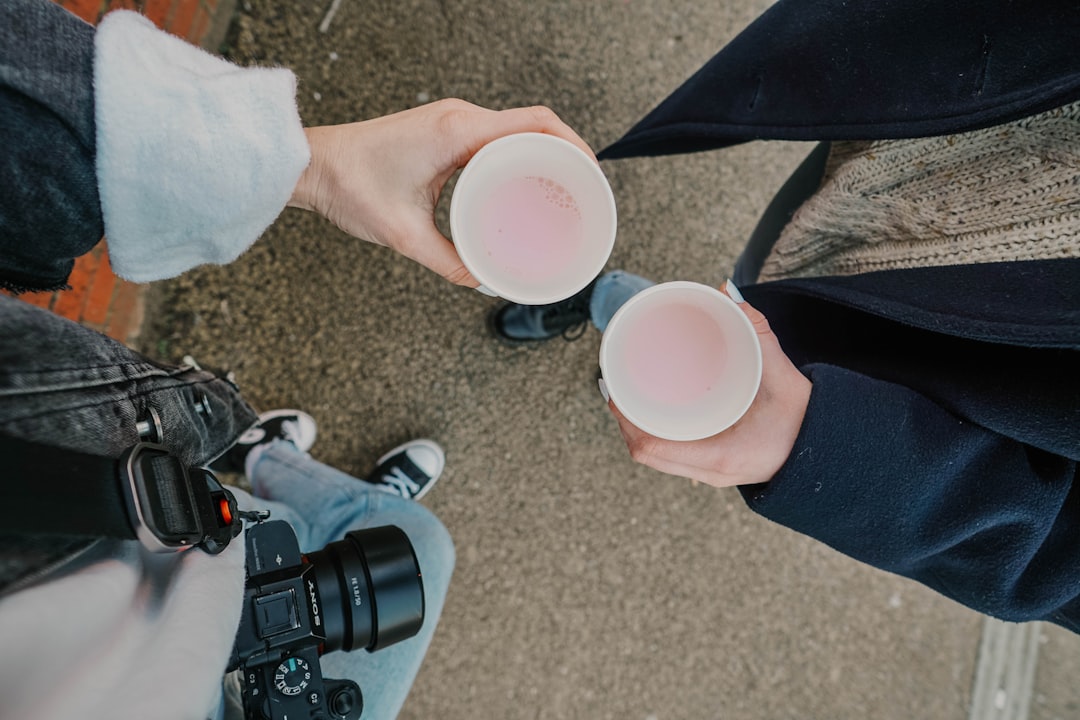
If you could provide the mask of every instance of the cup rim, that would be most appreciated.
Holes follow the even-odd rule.
[[[450,202],[449,217],[451,239],[460,258],[468,271],[486,288],[499,297],[514,303],[537,305],[555,303],[566,299],[578,292],[601,273],[611,255],[617,235],[618,218],[614,194],[609,181],[597,162],[573,143],[555,135],[537,132],[520,132],[503,136],[484,145],[468,161],[459,176]],[[605,212],[611,219],[611,230],[603,240],[603,253],[598,255],[599,260],[588,277],[580,287],[568,292],[539,294],[520,293],[502,286],[498,279],[494,281],[478,273],[473,263],[462,253],[457,241],[461,207],[457,190],[474,173],[485,157],[504,145],[522,141],[533,142],[550,142],[561,146],[583,161],[588,173],[594,177],[603,189]]]
[[[760,387],[763,368],[763,357],[760,342],[752,323],[735,301],[715,287],[694,281],[670,281],[654,285],[636,294],[619,308],[608,323],[602,338],[599,353],[599,364],[601,373],[611,400],[625,417],[636,427],[648,434],[661,439],[676,441],[692,441],[708,438],[727,430],[743,417],[756,398]],[[678,433],[659,427],[627,410],[619,401],[617,384],[611,382],[607,369],[609,355],[611,351],[610,332],[625,320],[636,306],[648,301],[653,296],[676,290],[692,290],[717,298],[736,312],[738,322],[754,340],[752,344],[754,359],[754,376],[753,391],[749,393],[732,420],[704,431]]]

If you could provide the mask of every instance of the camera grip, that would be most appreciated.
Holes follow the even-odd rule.
[[[363,703],[362,696],[359,686],[354,682],[347,680],[340,680],[324,678],[325,695],[332,718],[344,720],[359,720],[363,710]]]

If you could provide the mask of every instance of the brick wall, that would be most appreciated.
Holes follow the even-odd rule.
[[[106,242],[102,240],[91,252],[78,259],[69,280],[70,289],[53,293],[23,293],[20,299],[91,327],[123,342],[131,342],[138,335],[142,321],[144,286],[121,280],[114,275],[109,265]],[[158,26],[188,41],[215,52],[223,42],[237,0],[57,0],[62,6],[87,21],[96,24],[106,12],[122,8],[141,12]]]
[[[224,10],[230,15],[236,3],[223,0],[56,0],[60,5],[89,22],[96,24],[106,12],[116,9],[125,9],[139,11],[160,27],[195,44],[215,50],[224,36],[228,19],[224,17],[224,22],[218,22]]]

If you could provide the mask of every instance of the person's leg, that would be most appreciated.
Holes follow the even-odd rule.
[[[489,317],[490,328],[497,338],[508,344],[533,344],[561,336],[571,340],[580,338],[581,332],[590,320],[602,332],[613,314],[624,302],[653,282],[620,270],[604,273],[586,288],[569,299],[548,305],[526,305],[507,303],[497,308]]]
[[[429,645],[443,607],[455,560],[452,539],[443,524],[424,506],[315,461],[288,442],[279,440],[262,449],[250,468],[250,479],[255,496],[237,494],[242,510],[252,506],[271,510],[271,518],[286,520],[296,531],[301,551],[308,552],[321,549],[330,542],[340,540],[348,531],[383,525],[396,525],[409,536],[422,572],[425,601],[425,617],[420,632],[416,636],[372,653],[361,651],[329,653],[320,660],[324,677],[351,679],[359,684],[364,698],[364,718],[394,718],[403,705]]]
[[[602,333],[606,330],[607,325],[618,309],[633,296],[645,289],[655,284],[652,280],[620,270],[616,270],[606,273],[597,280],[589,304],[589,313],[592,324]]]

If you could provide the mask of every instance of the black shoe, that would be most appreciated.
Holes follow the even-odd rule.
[[[504,343],[515,345],[543,342],[559,336],[569,341],[575,340],[582,336],[590,319],[589,305],[595,281],[568,299],[548,305],[525,305],[509,303],[499,307],[489,315],[489,324],[494,335]]]
[[[445,454],[442,448],[432,440],[418,439],[400,445],[379,458],[377,465],[367,481],[379,489],[402,497],[406,499],[417,500],[431,490],[441,476],[445,465]]]
[[[316,422],[310,415],[302,411],[290,409],[281,409],[260,414],[257,424],[241,435],[233,446],[209,466],[211,470],[222,472],[244,473],[247,456],[257,445],[267,444],[278,439],[289,440],[302,452],[308,452],[313,445],[317,434]]]

